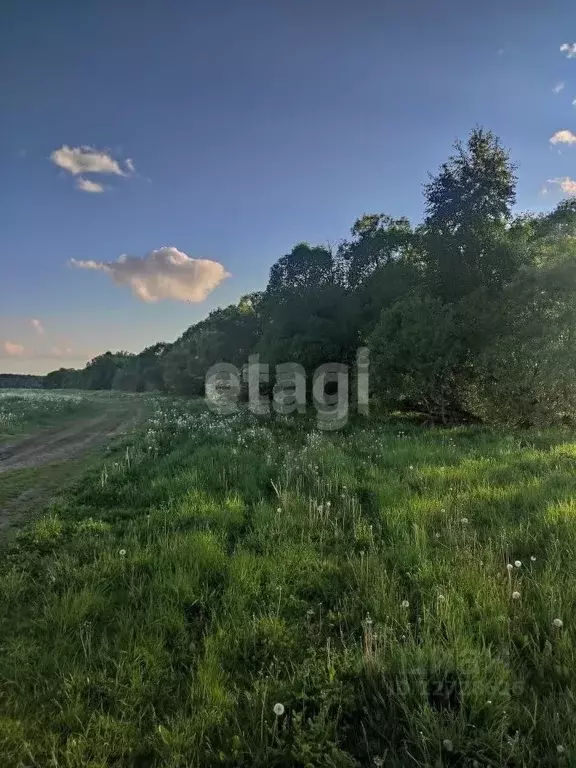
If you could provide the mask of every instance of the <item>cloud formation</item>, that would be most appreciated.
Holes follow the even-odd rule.
[[[167,299],[190,302],[201,302],[225,279],[230,276],[222,264],[211,260],[191,258],[174,247],[164,247],[152,251],[142,258],[123,255],[115,262],[107,262],[85,261],[72,259],[70,263],[74,267],[107,272],[118,286],[129,285],[136,296],[147,303]]]
[[[125,176],[134,171],[134,167],[131,160],[126,162],[126,170],[122,169],[119,163],[106,151],[84,146],[74,148],[64,145],[62,147],[52,152],[50,158],[54,164],[73,175],[89,173],[111,174],[121,176]]]
[[[568,196],[576,196],[576,180],[571,179],[570,177],[557,177],[559,178],[549,179],[547,184],[555,184],[559,185],[563,192]]]
[[[2,348],[8,357],[15,357],[22,356],[26,350],[22,345],[8,341],[3,344]]]
[[[566,83],[562,82],[558,82],[552,89],[552,91],[556,94],[560,93],[564,88]]]
[[[101,193],[105,190],[104,186],[98,183],[82,177],[78,177],[75,184],[76,188],[82,191],[89,193]]]
[[[55,346],[51,346],[50,349],[51,354],[58,357],[70,356],[74,354],[73,349],[69,347],[63,348]]]
[[[39,319],[31,319],[30,323],[39,335],[44,335],[45,331],[45,330],[42,323]]]
[[[553,144],[563,143],[568,144],[576,144],[576,134],[569,130],[560,130],[555,133],[550,139],[550,143]]]
[[[566,53],[567,58],[576,58],[576,43],[564,43],[560,46],[560,50],[562,53]]]

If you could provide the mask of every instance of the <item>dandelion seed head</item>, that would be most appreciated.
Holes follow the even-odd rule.
[[[119,551],[119,555],[121,556],[125,556],[126,554],[126,549],[120,549]]]
[[[446,739],[444,740],[443,741],[443,745],[444,749],[449,752],[453,751],[453,744],[451,740],[447,739]]]
[[[536,558],[533,554],[530,558],[531,561],[534,562],[536,561]]]
[[[285,706],[281,703],[279,702],[274,705],[273,709],[274,713],[277,717],[279,717],[283,715],[285,711]]]
[[[516,600],[520,599],[521,595],[519,591],[514,591],[512,594],[512,599]]]
[[[520,568],[522,564],[523,563],[519,560],[515,560],[514,565],[516,568]]]
[[[506,567],[508,571],[512,571],[513,569],[513,565],[510,563],[508,563]]]
[[[409,608],[409,601],[407,600],[403,600],[401,603],[401,607],[405,609]]]
[[[563,626],[563,621],[559,618],[555,618],[553,621],[553,625],[557,628],[562,628]]]
[[[465,517],[462,517],[461,519],[461,523],[463,524],[467,524],[469,523],[469,519]]]
[[[558,753],[562,755],[565,751],[565,749],[563,745],[559,744],[556,748]]]

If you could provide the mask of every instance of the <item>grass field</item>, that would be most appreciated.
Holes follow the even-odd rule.
[[[28,431],[51,426],[56,423],[61,423],[63,419],[87,415],[93,412],[93,396],[78,392],[69,393],[30,389],[26,390],[5,389],[0,391],[0,442],[6,441]]]
[[[153,413],[142,428],[120,441],[74,488],[59,497],[9,545],[0,567],[0,752],[3,765],[60,768],[231,766],[576,766],[576,656],[573,643],[576,614],[576,441],[569,431],[499,434],[478,428],[423,428],[407,421],[358,421],[340,433],[322,434],[304,419],[259,420],[247,413],[225,418],[207,412],[200,403],[148,398]]]

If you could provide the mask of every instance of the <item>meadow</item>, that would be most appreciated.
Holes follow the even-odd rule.
[[[67,417],[75,417],[88,414],[92,411],[93,398],[82,392],[55,392],[33,389],[0,389],[0,441],[7,440],[32,428],[41,428],[60,422]]]
[[[0,571],[0,751],[3,767],[66,768],[234,766],[567,766],[576,764],[576,662],[573,643],[576,615],[576,442],[570,429],[499,432],[479,427],[425,427],[408,418],[378,417],[354,420],[341,432],[321,433],[307,417],[259,418],[247,412],[225,417],[207,411],[201,401],[149,396],[149,417],[127,436],[117,440],[72,488],[60,494],[4,548]]]

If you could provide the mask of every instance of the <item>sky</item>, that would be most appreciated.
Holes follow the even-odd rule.
[[[61,366],[78,367],[107,349],[137,351],[160,340],[171,341],[214,308],[234,302],[245,293],[265,288],[270,266],[298,242],[336,244],[362,213],[383,212],[417,221],[422,217],[422,185],[451,152],[452,142],[480,124],[498,134],[518,165],[518,210],[547,210],[576,191],[576,36],[576,7],[572,1],[519,0],[378,2],[374,0],[245,0],[140,2],[4,0],[0,14],[0,372],[43,373]]]

